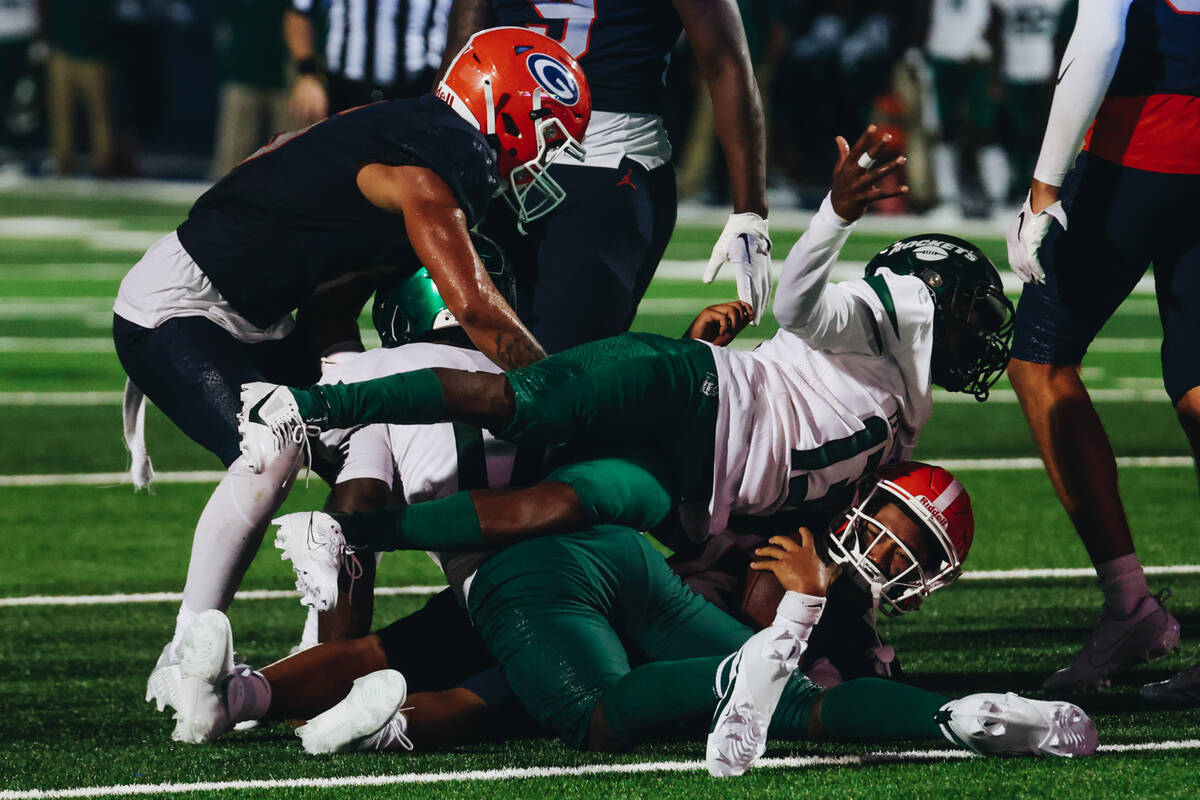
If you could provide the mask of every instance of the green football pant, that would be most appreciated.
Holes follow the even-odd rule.
[[[608,726],[630,745],[651,730],[711,714],[716,704],[714,685],[717,662],[735,650],[751,635],[750,630],[688,590],[644,538],[633,530],[600,525],[586,532],[526,541],[504,549],[485,562],[470,585],[468,603],[473,621],[527,712],[574,748],[586,745],[592,710],[603,698]],[[631,668],[630,657],[656,663]]]

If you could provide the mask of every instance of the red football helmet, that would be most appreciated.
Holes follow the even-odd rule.
[[[928,594],[954,581],[960,574],[973,538],[974,521],[970,497],[961,483],[944,468],[918,462],[909,462],[884,467],[861,483],[852,508],[846,513],[846,521],[829,539],[829,555],[863,588],[872,593],[885,613],[894,617],[915,609]]]
[[[476,32],[451,63],[435,94],[488,137],[497,151],[499,175],[508,183],[505,195],[517,214],[519,226],[545,215],[562,201],[566,192],[547,174],[547,167],[563,154],[583,159],[582,139],[591,115],[590,90],[580,65],[559,43],[539,33],[520,27],[499,27]]]

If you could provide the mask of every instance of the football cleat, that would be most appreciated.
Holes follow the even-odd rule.
[[[765,751],[769,724],[787,681],[796,669],[805,644],[792,628],[773,624],[751,637],[738,651],[727,658],[719,665],[716,677],[716,688],[719,699],[707,740],[706,759],[708,770],[716,778],[742,775]]]
[[[178,647],[180,675],[180,683],[175,718],[177,723],[172,734],[173,740],[195,744],[210,742],[232,729],[233,725],[224,698],[224,684],[234,668],[232,634],[228,619],[221,611],[213,609],[202,613],[185,633]]]
[[[287,387],[263,382],[244,383],[241,390],[242,409],[238,415],[239,447],[245,461],[253,472],[260,473],[277,457],[287,442],[306,443],[308,427],[301,416],[296,402]]]
[[[1103,614],[1092,635],[1092,641],[1077,653],[1071,665],[1052,674],[1043,683],[1043,689],[1053,692],[1069,692],[1094,690],[1109,685],[1111,677],[1132,666],[1158,658],[1177,648],[1180,640],[1180,625],[1162,603],[1170,595],[1161,592],[1159,596],[1145,596],[1129,616],[1117,619]]]
[[[170,641],[163,649],[152,672],[148,678],[145,698],[147,702],[155,703],[157,710],[161,712],[168,707],[175,708],[180,684],[180,674],[179,659]]]
[[[1081,708],[1068,702],[1031,700],[1015,694],[979,693],[949,702],[939,710],[937,718],[945,736],[951,741],[978,753],[989,755],[1048,755],[1064,757],[1087,756],[1095,753],[1098,743],[1095,725]]]
[[[344,562],[352,577],[361,572],[360,564],[346,543],[339,524],[328,514],[321,512],[299,512],[285,515],[274,520],[272,524],[279,526],[274,546],[282,551],[281,560],[291,560],[296,576],[296,588],[301,594],[301,604],[326,612],[336,604],[338,597],[338,575]]]
[[[341,753],[357,750],[412,749],[412,742],[406,737],[407,722],[400,710],[407,696],[406,680],[399,671],[388,669],[374,672],[355,680],[349,694],[340,702],[296,730],[307,753],[314,754]]]
[[[1186,708],[1200,706],[1200,660],[1166,681],[1145,684],[1139,692],[1142,699],[1158,705],[1177,708]]]

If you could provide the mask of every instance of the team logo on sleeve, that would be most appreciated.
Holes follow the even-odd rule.
[[[572,106],[580,100],[580,90],[578,84],[565,65],[551,56],[541,53],[534,53],[527,60],[527,66],[531,74],[543,90],[565,105]]]

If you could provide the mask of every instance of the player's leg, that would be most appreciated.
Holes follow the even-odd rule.
[[[1175,225],[1177,239],[1155,259],[1155,279],[1163,330],[1162,363],[1165,386],[1187,438],[1200,477],[1200,361],[1194,344],[1200,340],[1200,234],[1192,224],[1180,218]],[[1140,696],[1157,704],[1178,707],[1200,706],[1200,661],[1166,681],[1149,684],[1143,687]],[[1178,176],[1179,188],[1177,196],[1191,199],[1200,189],[1200,177]],[[1180,203],[1183,214],[1194,214],[1195,202]]]
[[[471,617],[500,665],[514,693],[534,720],[550,728],[568,745],[581,748],[588,743],[592,712],[605,690],[630,670],[625,649],[605,614],[606,607],[627,580],[630,548],[613,546],[598,554],[588,541],[605,534],[598,530],[594,535],[553,537],[527,542],[503,550],[483,565],[472,584],[470,594]],[[613,528],[617,537],[637,534]]]
[[[268,521],[282,503],[299,468],[300,450],[292,444],[262,473],[251,471],[239,457],[236,416],[241,382],[259,375],[246,348],[212,323],[198,317],[172,318],[151,331],[118,318],[113,319],[116,348],[124,369],[147,397],[188,435],[220,458],[228,470],[204,508],[196,527],[185,588],[174,634],[160,658],[159,685],[148,687],[148,696],[160,705],[171,703],[176,648],[184,633],[202,610],[227,608],[246,569],[256,553]]]
[[[1131,664],[1162,654],[1178,641],[1178,624],[1149,592],[1118,491],[1116,464],[1111,445],[1077,370],[1083,355],[1098,330],[1132,289],[1150,261],[1168,199],[1152,174],[1122,168],[1084,153],[1064,184],[1063,194],[1070,230],[1052,229],[1040,251],[1048,272],[1045,285],[1026,284],[1017,314],[1016,333],[1008,372],[1054,487],[1096,569],[1105,598],[1104,612],[1091,644],[1079,653],[1073,665],[1048,679],[1047,688],[1066,689],[1097,685]]]
[[[370,423],[419,424],[446,421],[466,422],[488,427],[510,441],[531,446],[552,446],[580,436],[603,440],[643,441],[648,437],[659,440],[689,429],[711,404],[715,407],[716,373],[709,347],[699,342],[645,334],[626,334],[581,346],[503,375],[497,375],[436,368],[403,373],[362,383],[326,385],[284,391],[265,385],[248,389],[245,416],[250,426],[269,427],[272,415],[329,428],[343,428]]]
[[[632,160],[624,159],[615,169],[566,165],[552,166],[551,171],[566,191],[566,199],[533,235],[538,237],[538,279],[533,288],[527,321],[535,335],[551,354],[626,331],[669,237],[675,209],[674,181],[670,181],[670,193],[664,191],[666,182]],[[671,220],[664,219],[663,209],[671,211]]]

